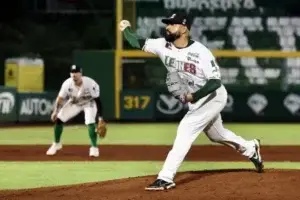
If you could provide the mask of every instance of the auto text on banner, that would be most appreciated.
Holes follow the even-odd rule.
[[[30,121],[42,121],[46,122],[50,121],[50,117],[52,112],[56,97],[56,93],[49,92],[45,92],[43,93],[19,93],[18,103],[19,103],[18,109],[18,113],[19,121],[27,122]]]

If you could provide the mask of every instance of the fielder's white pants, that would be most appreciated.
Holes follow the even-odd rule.
[[[91,101],[83,105],[72,104],[69,100],[63,107],[62,107],[57,116],[62,122],[66,122],[77,115],[82,111],[84,112],[85,124],[87,125],[93,123],[95,123],[96,120],[97,108],[95,101]]]
[[[183,118],[180,123],[177,129],[177,135],[174,142],[173,146],[166,159],[164,165],[162,169],[158,175],[158,178],[169,182],[173,180],[176,173],[181,164],[196,138],[198,137],[201,132],[204,132],[211,141],[216,142],[230,146],[245,156],[250,157],[254,154],[255,150],[255,145],[253,141],[247,141],[241,137],[236,135],[229,130],[223,127],[222,121],[220,113],[226,104],[227,98],[227,92],[224,86],[222,86],[216,90],[216,92],[205,97],[194,104],[189,104],[189,110]]]

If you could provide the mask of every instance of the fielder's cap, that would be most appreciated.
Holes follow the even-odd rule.
[[[187,15],[179,13],[175,14],[171,14],[173,15],[168,18],[166,18],[162,19],[162,23],[167,24],[179,24],[187,26],[187,27],[190,31],[191,25],[191,23],[188,18]]]
[[[81,72],[82,74],[82,68],[80,66],[76,65],[72,65],[70,71],[73,72]]]

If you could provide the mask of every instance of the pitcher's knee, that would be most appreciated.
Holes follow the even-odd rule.
[[[226,134],[226,129],[225,129],[222,127],[216,128],[212,127],[209,129],[204,131],[207,136],[208,137],[210,141],[220,143],[220,142],[224,142],[228,140],[229,139]]]
[[[211,142],[220,142],[222,141],[218,138],[214,138],[208,137]]]
[[[219,134],[214,134],[206,132],[207,137],[208,137],[211,142],[218,142],[216,143],[221,142],[225,141],[225,138],[220,136]]]

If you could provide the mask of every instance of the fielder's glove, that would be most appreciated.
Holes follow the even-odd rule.
[[[103,120],[99,120],[96,128],[96,132],[97,132],[100,138],[104,138],[106,135],[107,129],[106,124]]]
[[[188,93],[188,89],[187,85],[182,79],[179,75],[178,72],[168,72],[167,75],[166,79],[166,83],[168,90],[175,98],[179,99],[182,103],[186,103],[186,96]]]

